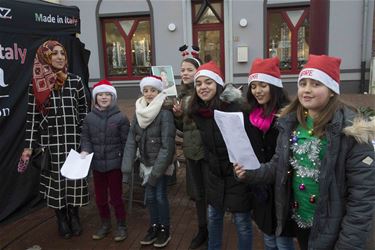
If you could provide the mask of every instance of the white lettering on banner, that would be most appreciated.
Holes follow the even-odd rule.
[[[17,43],[15,43],[14,42],[13,47],[3,47],[0,43],[0,60],[16,60],[16,61],[20,59],[21,60],[21,64],[24,64],[25,62],[27,51],[26,47],[25,49],[19,48]]]
[[[2,7],[0,7],[0,18],[7,19],[12,19],[12,16],[9,16],[9,15],[11,11],[11,9]]]
[[[10,109],[8,108],[0,108],[0,117],[3,117],[10,116]]]
[[[78,23],[78,19],[74,17],[66,17],[68,16],[63,17],[59,16],[60,15],[54,16],[52,14],[46,15],[41,14],[43,13],[35,13],[35,20],[36,22],[51,23],[66,24],[70,24],[76,26],[77,26]]]
[[[4,76],[4,72],[2,68],[0,68],[0,87],[6,87],[9,86],[5,83]]]
[[[56,23],[56,19],[54,16],[53,18],[51,14],[48,15],[48,16],[41,14],[35,13],[35,19],[37,22],[52,23]]]

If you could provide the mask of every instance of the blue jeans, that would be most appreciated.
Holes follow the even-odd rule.
[[[170,216],[169,203],[167,195],[167,176],[163,175],[164,176],[160,177],[155,187],[148,184],[146,184],[145,190],[146,202],[149,212],[151,225],[156,224],[160,224],[166,226],[170,226]]]
[[[264,240],[265,250],[294,250],[294,242],[292,237],[277,237],[274,235],[270,235],[264,234]]]
[[[220,250],[222,245],[223,221],[223,219],[225,212],[215,208],[210,205],[208,207],[208,232],[209,230],[208,250]],[[238,238],[237,249],[242,250],[252,250],[252,230],[251,215],[249,211],[245,213],[232,213],[235,225],[236,225]]]

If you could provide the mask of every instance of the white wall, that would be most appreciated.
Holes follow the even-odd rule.
[[[178,49],[185,43],[184,38],[183,15],[183,1],[158,0],[154,0],[151,2],[152,6],[154,15],[154,38],[155,46],[156,50],[154,51],[156,60],[155,65],[172,65],[173,69],[175,75],[179,75],[180,63],[182,59],[181,54]],[[168,25],[173,22],[176,26],[176,30],[172,32],[168,30]]]
[[[264,47],[264,32],[265,32],[263,23],[264,17],[264,6],[263,1],[239,1],[233,4],[232,24],[233,36],[233,59],[229,63],[233,64],[233,74],[244,73],[248,73],[250,67],[253,60],[258,57],[263,57]],[[248,46],[248,63],[237,63],[237,46]],[[241,18],[247,19],[247,26],[242,28],[239,24]],[[234,78],[235,82],[240,82],[244,83],[247,82],[247,77],[242,77],[240,78]]]

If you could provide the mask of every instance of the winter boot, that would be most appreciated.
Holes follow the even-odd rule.
[[[203,245],[207,240],[208,238],[208,232],[206,224],[205,226],[200,226],[197,234],[192,240],[189,249],[196,249]]]
[[[156,241],[157,239],[158,234],[159,230],[159,226],[157,224],[153,224],[148,230],[146,235],[140,242],[141,245],[150,245]]]
[[[154,247],[161,248],[166,246],[171,239],[169,228],[169,226],[167,226],[161,225],[158,233],[157,238],[153,245]]]
[[[104,219],[103,221],[102,219],[102,224],[100,228],[92,235],[92,239],[97,240],[103,239],[104,237],[110,233],[111,229],[111,223],[109,219]]]
[[[68,206],[69,223],[71,228],[71,230],[74,236],[78,236],[81,235],[82,231],[82,228],[80,223],[79,212],[79,208],[75,206]]]
[[[117,228],[116,228],[114,240],[117,242],[125,240],[127,237],[127,226],[125,222],[125,220],[119,220],[117,223]]]
[[[55,209],[55,213],[56,213],[58,227],[59,235],[65,239],[67,239],[71,238],[72,234],[71,230],[68,223],[66,207],[61,209]]]

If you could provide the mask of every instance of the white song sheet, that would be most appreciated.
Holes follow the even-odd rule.
[[[255,154],[248,137],[244,127],[243,114],[240,112],[224,112],[216,110],[214,112],[214,118],[220,130],[225,142],[228,152],[230,162],[234,163],[238,163],[244,166],[244,169],[257,169],[261,166]]]
[[[72,180],[85,178],[88,174],[88,173],[93,156],[94,153],[88,154],[83,160],[81,157],[79,153],[73,149],[71,149],[61,169],[61,174],[67,178]]]

